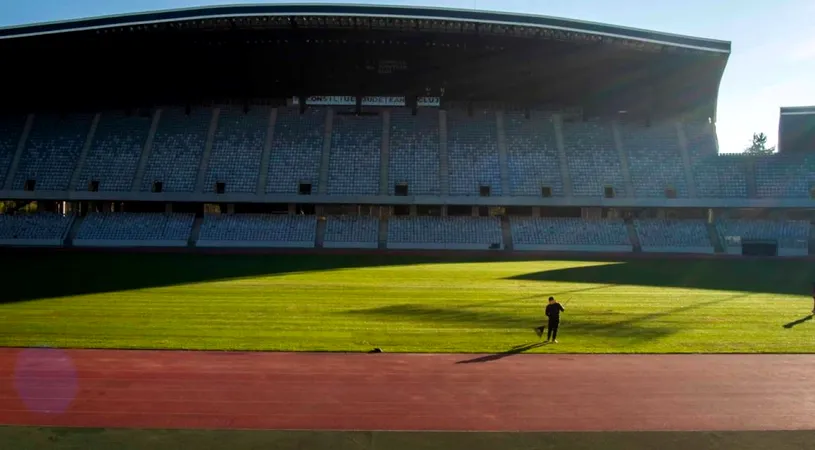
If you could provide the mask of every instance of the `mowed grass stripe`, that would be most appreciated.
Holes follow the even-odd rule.
[[[391,352],[499,352],[537,340],[531,329],[542,322],[546,297],[553,295],[566,302],[559,345],[535,348],[529,352],[655,353],[712,352],[815,352],[812,320],[783,326],[804,319],[813,306],[809,294],[814,266],[800,261],[678,260],[628,261],[484,261],[373,256],[259,255],[193,255],[60,253],[22,253],[5,273],[11,282],[0,304],[0,346],[43,346],[89,348],[144,348],[295,351],[366,351],[376,346]]]

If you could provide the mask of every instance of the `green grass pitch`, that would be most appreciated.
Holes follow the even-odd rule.
[[[815,352],[815,321],[808,321],[812,309],[811,284],[815,276],[815,264],[799,261],[767,260],[549,260],[509,261],[481,260],[467,256],[438,258],[379,255],[220,255],[216,254],[56,253],[17,253],[5,263],[0,311],[0,346],[44,346],[86,348],[136,348],[299,351],[366,351],[378,346],[387,352],[501,352],[538,340],[531,328],[541,324],[546,297],[553,295],[565,303],[558,345],[533,348],[529,352],[602,353],[769,352]]]

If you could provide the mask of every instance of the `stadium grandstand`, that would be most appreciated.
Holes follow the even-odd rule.
[[[548,17],[428,8],[334,5],[247,5],[187,9],[0,28],[0,48],[7,90],[0,110],[0,244],[7,246],[434,249],[467,250],[655,252],[717,254],[808,255],[815,217],[815,153],[811,138],[794,141],[809,147],[766,157],[719,155],[715,125],[718,88],[732,46],[727,42]]]

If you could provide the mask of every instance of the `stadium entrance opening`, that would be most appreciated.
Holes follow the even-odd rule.
[[[774,241],[766,241],[746,240],[742,239],[742,255],[747,256],[777,256],[778,252],[778,244]]]

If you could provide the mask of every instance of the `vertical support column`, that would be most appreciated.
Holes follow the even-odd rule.
[[[540,217],[541,213],[541,207],[537,206],[533,206],[535,207],[532,207],[532,216],[535,217]]]
[[[697,194],[695,183],[692,170],[692,164],[689,153],[687,138],[685,131],[684,124],[682,121],[677,121],[675,125],[677,132],[677,137],[679,142],[680,154],[683,164],[685,175],[687,188],[689,197],[696,198]]]
[[[507,151],[504,121],[504,111],[497,111],[496,114],[497,139],[499,162],[499,169],[501,188],[501,196],[510,196],[509,177],[508,172]]]
[[[615,145],[617,151],[620,159],[621,169],[625,184],[626,196],[631,198],[635,197],[635,192],[632,179],[630,173],[628,156],[625,150],[618,121],[614,121],[612,124],[612,128]]]
[[[560,170],[563,186],[564,196],[569,197],[573,197],[573,189],[568,164],[567,156],[565,150],[565,139],[563,131],[563,120],[562,115],[556,114],[552,117],[554,128],[556,141],[558,149]]]
[[[269,164],[273,142],[277,116],[278,116],[279,108],[273,108],[270,113],[266,137],[262,154],[256,188],[256,194],[259,196],[265,194],[268,181]]]
[[[748,157],[743,160],[744,167],[743,168],[746,177],[747,189],[748,198],[758,198],[757,191],[756,168],[756,158],[752,157]]]
[[[416,216],[418,215],[417,208],[418,210],[417,205],[413,204],[409,206],[409,215],[412,216]]]
[[[294,203],[289,203],[287,206],[287,213],[290,215],[295,215],[296,213],[296,204]]]
[[[5,190],[13,190],[13,181],[15,176],[31,130],[35,119],[35,114],[28,114],[24,126],[22,133],[20,136],[14,156],[3,186]]]
[[[87,155],[94,139],[97,128],[101,118],[101,113],[96,113],[92,121],[87,137],[80,154],[78,160],[67,189],[70,191],[77,189],[77,184],[84,168]]]
[[[447,117],[447,111],[443,110],[439,110],[439,159],[439,183],[441,196],[449,196],[449,178],[447,136],[448,138]]]
[[[220,112],[220,108],[215,107],[212,111],[211,119],[206,140],[204,151],[200,162],[194,193],[203,193],[205,180],[210,158],[215,134],[217,130]]]
[[[137,167],[137,170],[132,183],[131,190],[133,192],[139,192],[143,178],[152,149],[153,142],[160,119],[162,110],[160,108],[155,110],[153,118],[147,139],[146,138],[144,149],[140,157],[139,163]]]
[[[479,206],[472,206],[471,209],[471,216],[476,217],[480,216],[479,215]]]
[[[391,119],[390,110],[385,110],[382,115],[382,132],[380,158],[380,178],[379,195],[384,196],[388,196],[389,178],[389,161],[390,123]]]
[[[330,160],[331,140],[333,128],[333,108],[328,108],[325,119],[323,148],[320,167],[318,193],[321,195],[327,195],[328,191],[328,185]]]
[[[227,214],[231,214],[229,215],[235,214],[235,205],[234,203],[231,203],[227,204]]]

